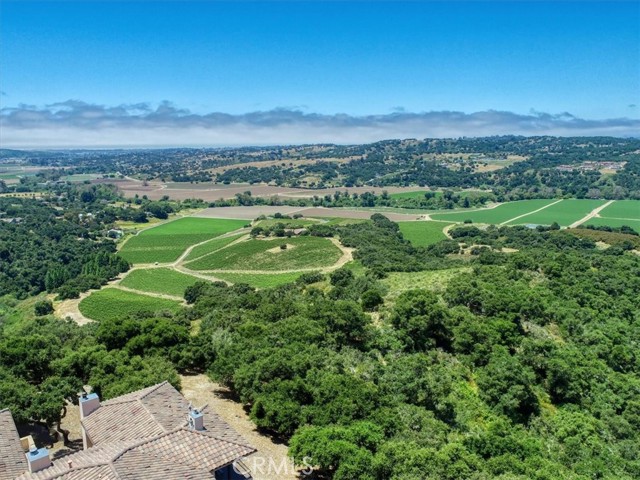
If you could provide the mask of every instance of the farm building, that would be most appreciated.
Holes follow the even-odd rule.
[[[20,440],[9,410],[0,411],[0,480],[106,479],[111,480],[138,478],[172,480],[184,479],[243,480],[252,478],[242,459],[256,451],[217,415],[206,408],[194,409],[180,393],[166,381],[157,385],[102,402],[97,394],[83,394],[79,400],[84,449],[52,461],[46,448],[37,449],[25,439]]]

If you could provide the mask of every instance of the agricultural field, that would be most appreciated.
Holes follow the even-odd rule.
[[[183,297],[186,288],[201,280],[201,279],[177,271],[169,268],[150,268],[148,269],[139,269],[131,271],[119,284],[125,287],[145,292],[150,292]]]
[[[216,272],[215,277],[232,283],[245,283],[259,289],[270,288],[289,283],[295,282],[302,272],[278,273],[224,273]]]
[[[579,227],[576,228],[565,230],[581,238],[588,238],[596,242],[602,242],[605,244],[613,246],[618,245],[622,245],[629,241],[636,249],[640,249],[640,236],[630,234],[604,231]]]
[[[584,223],[584,225],[602,226],[619,227],[626,226],[630,227],[636,231],[636,232],[640,233],[640,220],[609,218],[596,217],[591,219]]]
[[[436,198],[442,197],[443,193],[442,191],[434,191],[426,189],[394,193],[389,194],[389,197],[396,199],[406,199],[423,198],[426,192],[430,192],[434,194]],[[477,194],[482,192],[478,190],[464,190],[462,191],[457,191],[456,194],[463,198],[466,197],[472,197]]]
[[[127,315],[139,312],[146,311],[156,312],[164,310],[177,311],[180,307],[180,302],[146,295],[133,293],[115,288],[104,288],[92,293],[80,302],[79,307],[80,312],[86,317],[98,321],[117,319]]]
[[[100,174],[74,174],[61,177],[61,180],[72,182],[81,182],[94,180],[104,177]]]
[[[435,220],[441,220],[455,222],[463,222],[470,219],[473,223],[479,223],[498,224],[507,222],[517,217],[545,207],[556,201],[552,199],[537,199],[535,200],[527,200],[504,203],[492,208],[485,208],[460,212],[450,213],[430,214],[431,218]],[[533,223],[527,221],[523,223]]]
[[[617,200],[599,212],[599,216],[604,218],[625,219],[631,219],[640,221],[640,200]]]
[[[324,224],[333,226],[338,225],[347,225],[360,223],[365,222],[368,220],[366,219],[361,219],[339,218],[325,218],[326,222],[327,223]]]
[[[142,231],[135,236],[129,238],[123,245],[119,252],[122,257],[134,264],[160,262],[171,262],[177,260],[188,247],[243,227],[247,223],[243,220],[223,219],[213,219],[190,217],[185,217]]]
[[[288,228],[301,228],[320,223],[322,222],[321,220],[301,218],[297,219],[287,219],[269,218],[256,222],[255,226],[266,227],[271,227],[276,225],[280,223],[284,224]]]
[[[237,243],[215,253],[187,263],[186,267],[193,270],[245,270],[249,271],[262,270],[274,271],[307,269],[327,267],[335,264],[342,255],[341,250],[328,239],[316,237],[298,237],[294,238],[281,238],[265,240],[252,239]],[[281,245],[287,245],[287,249],[281,249]]]
[[[419,191],[402,192],[389,194],[390,197],[397,199],[403,199],[410,198],[408,199],[419,198],[423,198],[425,193],[428,191],[426,190],[417,190]],[[436,192],[436,196],[440,195],[441,197],[442,193],[440,192]]]
[[[243,234],[227,236],[220,238],[215,238],[207,242],[197,246],[193,248],[184,261],[191,261],[204,256],[212,253],[228,245],[243,236]]]
[[[568,226],[578,221],[586,216],[593,210],[606,203],[604,200],[572,199],[567,199],[548,207],[538,212],[523,217],[508,223],[510,225],[525,224],[548,225],[556,221],[561,226]]]
[[[443,230],[446,226],[451,225],[443,222],[423,221],[417,221],[413,222],[399,222],[398,224],[405,239],[409,240],[414,246],[425,246],[433,244],[446,238]]]

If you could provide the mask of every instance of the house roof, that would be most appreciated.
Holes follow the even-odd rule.
[[[11,413],[7,408],[0,411],[0,480],[11,480],[28,469],[25,453],[21,445],[20,438]]]
[[[82,420],[82,424],[93,445],[98,445],[106,442],[123,441],[152,437],[169,431],[186,424],[189,404],[183,396],[172,386],[167,381],[163,383],[102,402],[100,408]]]
[[[171,385],[165,382],[102,402],[100,407],[81,421],[93,445],[97,445],[107,442],[146,438],[168,432],[180,427],[186,426],[190,403]],[[221,417],[205,408],[206,416],[205,426],[208,432],[215,433],[216,437],[232,442],[246,445],[245,440],[234,431]]]
[[[94,447],[60,458],[50,467],[36,473],[24,473],[17,480],[94,480],[131,480],[140,479],[179,480],[186,479],[197,480],[214,478],[212,472],[256,451],[225,422],[216,414],[205,409],[205,430],[193,430],[188,427],[189,402],[168,382],[163,383],[102,402],[100,407],[81,421]],[[26,467],[17,473],[26,472]]]
[[[173,431],[140,441],[131,440],[123,443],[112,443],[87,449],[64,457],[54,462],[52,466],[36,473],[24,473],[15,480],[90,480],[94,479],[113,480],[176,480],[180,479],[203,480],[212,480],[214,471],[254,452],[253,447],[229,442],[218,438],[212,432],[191,430],[186,427],[182,427]]]

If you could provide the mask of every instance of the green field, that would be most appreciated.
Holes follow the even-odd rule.
[[[404,291],[415,289],[425,289],[437,292],[443,291],[450,280],[459,274],[472,270],[467,267],[456,268],[443,270],[416,272],[395,272],[389,273],[387,277],[380,281],[389,289],[386,295],[387,300],[393,300],[399,296]]]
[[[622,219],[631,219],[640,220],[640,200],[618,200],[616,201],[599,212],[600,217]]]
[[[271,270],[275,271],[284,270],[293,270],[324,267],[333,265],[342,255],[340,249],[327,239],[316,237],[298,237],[296,238],[281,238],[270,240],[262,240],[252,239],[232,245],[214,254],[206,256],[186,264],[186,267],[195,270]],[[279,248],[282,244],[287,244],[288,248],[284,251]]]
[[[414,198],[424,198],[424,196],[427,191],[428,190],[418,190],[420,191],[402,192],[389,194],[389,197],[397,199]],[[436,196],[440,196],[443,194],[440,192],[436,192]]]
[[[61,177],[61,180],[72,182],[81,182],[88,181],[100,178],[103,176],[99,174],[71,174],[73,175],[69,175]]]
[[[516,217],[546,206],[557,200],[551,199],[539,199],[535,200],[527,200],[510,202],[501,204],[494,208],[487,208],[451,213],[431,214],[431,218],[435,220],[442,220],[454,222],[463,222],[468,219],[476,223],[480,223],[499,224],[510,220]],[[524,223],[532,223],[528,221]]]
[[[630,227],[636,231],[636,232],[640,233],[640,220],[621,219],[607,218],[601,218],[597,217],[589,220],[584,225],[604,226],[617,227],[626,226]]]
[[[269,288],[293,282],[303,273],[301,272],[294,272],[290,273],[269,274],[241,273],[216,273],[215,277],[233,283],[245,283],[257,288]]]
[[[153,297],[146,295],[138,294],[113,288],[104,288],[93,293],[81,301],[79,305],[80,312],[86,317],[98,321],[116,319],[128,315],[143,311],[157,312],[163,310],[177,311],[180,307],[180,303],[176,301]]]
[[[420,221],[416,221],[412,222],[397,222],[405,239],[409,240],[414,246],[426,246],[437,242],[446,238],[446,237],[442,230],[449,224],[442,222]]]
[[[296,219],[281,219],[269,218],[267,219],[258,221],[256,224],[257,226],[266,227],[271,227],[276,225],[280,223],[284,224],[288,228],[302,228],[307,226],[317,224],[321,221],[302,218]]]
[[[222,248],[236,240],[242,236],[242,234],[237,235],[229,236],[221,238],[216,238],[192,249],[185,259],[187,261],[191,261],[214,252]]]
[[[119,284],[125,287],[142,291],[178,296],[182,297],[186,288],[201,280],[201,279],[177,271],[169,268],[151,268],[134,270],[125,277]]]
[[[572,199],[564,200],[541,211],[521,218],[508,224],[512,225],[525,224],[548,225],[555,222],[562,226],[568,226],[589,214],[592,210],[604,204],[605,200]]]
[[[194,217],[187,217],[171,221],[140,232],[139,234],[128,239],[119,252],[122,257],[133,263],[171,262],[176,260],[188,247],[242,227],[247,223],[243,220],[198,218]]]
[[[353,219],[347,218],[331,217],[327,217],[325,225],[335,226],[336,225],[348,225],[362,223],[370,220],[367,219]]]

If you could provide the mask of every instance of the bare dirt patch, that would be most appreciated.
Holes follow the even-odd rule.
[[[298,212],[303,209],[301,207],[281,206],[240,206],[236,207],[228,207],[206,208],[193,216],[199,217],[212,218],[221,218],[236,219],[253,220],[261,215],[272,216],[277,213],[280,213],[288,215]]]
[[[75,321],[79,325],[83,325],[94,321],[82,315],[79,309],[79,303],[91,293],[92,291],[81,293],[80,298],[74,299],[69,299],[61,301],[58,303],[54,303],[54,312],[56,316],[63,319],[70,318]]]
[[[279,246],[267,250],[267,252],[275,254],[278,253],[286,251],[289,251],[295,248],[296,248],[296,246],[291,244],[285,244],[286,246],[286,248],[284,249]]]
[[[384,191],[391,193],[397,193],[424,190],[420,187],[370,187],[366,186],[360,187],[334,187],[319,189],[288,187],[260,184],[253,185],[247,184],[228,184],[202,183],[196,184],[172,182],[165,184],[156,181],[148,182],[146,185],[139,181],[120,179],[99,179],[94,183],[113,183],[127,197],[147,195],[150,200],[157,200],[166,195],[175,200],[198,198],[209,202],[218,200],[235,198],[236,194],[242,194],[248,191],[255,197],[270,197],[277,196],[285,198],[310,198],[317,196],[333,195],[336,191],[362,194],[369,191],[380,195]]]
[[[197,375],[193,376],[181,376],[182,388],[183,395],[196,406],[207,404],[209,409],[216,413],[252,445],[258,451],[244,461],[252,471],[254,480],[292,480],[298,478],[292,470],[287,456],[289,448],[283,443],[279,443],[268,436],[258,431],[241,404],[233,400],[231,393],[227,388],[213,382],[206,375]],[[289,465],[288,472],[278,472],[273,468],[266,468],[271,463],[275,465]],[[266,466],[261,469],[259,465]]]
[[[297,212],[307,217],[324,217],[337,218],[360,219],[368,219],[375,213],[380,213],[391,220],[396,221],[414,221],[419,219],[420,215],[412,214],[407,214],[388,212],[380,212],[364,210],[353,210],[334,208],[326,208],[319,207],[315,208],[308,208],[300,210]]]
[[[293,159],[287,159],[263,161],[248,162],[226,165],[206,170],[211,173],[223,173],[229,170],[248,167],[265,168],[274,166],[291,167],[316,164],[320,162],[335,163],[346,163],[355,157],[341,159],[339,158],[304,159],[295,160]]]

